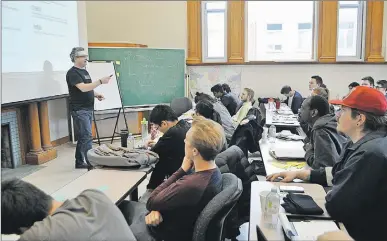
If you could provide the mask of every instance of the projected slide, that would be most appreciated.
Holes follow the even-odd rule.
[[[79,46],[77,1],[2,1],[2,73],[3,81],[2,96],[3,102],[11,102],[35,98],[39,98],[66,93],[67,89],[65,81],[65,72],[70,68],[72,64],[69,57],[72,47]],[[20,86],[28,87],[28,93],[24,93],[20,89]],[[17,93],[15,89],[19,89]]]

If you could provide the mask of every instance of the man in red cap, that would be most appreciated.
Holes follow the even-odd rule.
[[[332,186],[332,190],[326,195],[326,209],[332,218],[337,221],[343,222],[349,234],[356,240],[385,240],[386,236],[387,220],[385,216],[387,212],[387,118],[386,114],[387,108],[387,101],[384,95],[376,89],[359,86],[343,100],[330,101],[332,104],[341,105],[342,109],[338,114],[338,123],[337,130],[347,135],[351,139],[344,147],[338,162],[334,166],[313,170],[303,170],[278,173],[268,176],[267,180],[273,181],[277,178],[282,178],[281,182],[289,182],[298,179],[327,186]]]

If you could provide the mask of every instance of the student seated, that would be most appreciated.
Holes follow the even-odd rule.
[[[230,86],[227,84],[222,84],[222,86],[225,92],[231,95],[237,103],[237,107],[236,112],[240,109],[243,103],[242,102],[236,94],[232,92]]]
[[[215,98],[220,99],[220,100],[227,109],[229,112],[231,116],[235,115],[238,104],[237,100],[234,99],[230,93],[226,93],[223,88],[221,84],[217,84],[211,88],[211,91],[215,97]]]
[[[280,93],[288,98],[283,102],[287,105],[288,105],[294,114],[297,114],[299,109],[301,108],[301,105],[303,101],[303,98],[300,93],[294,90],[289,86],[283,86]]]
[[[320,87],[327,88],[327,87],[323,82],[323,81],[322,77],[318,76],[319,75],[316,75],[312,76],[309,82],[309,90],[312,92],[314,88]]]
[[[243,119],[247,116],[248,111],[252,108],[253,104],[254,96],[254,92],[253,90],[249,88],[245,88],[242,93],[241,96],[242,105],[238,112],[233,116],[233,120],[234,126],[238,126]]]
[[[95,190],[86,190],[73,199],[69,199],[63,202],[57,201],[33,185],[17,179],[3,181],[1,185],[1,234],[17,234],[21,235],[19,240],[29,240],[33,241],[40,240],[54,241],[77,240],[134,240],[134,236],[128,227],[123,215],[117,207],[106,195],[99,191]]]
[[[387,223],[385,216],[387,209],[387,120],[386,114],[387,108],[387,100],[380,92],[372,88],[358,86],[346,99],[332,102],[342,106],[339,116],[337,130],[348,136],[350,140],[343,148],[339,161],[332,167],[309,170],[290,171],[269,175],[266,179],[272,181],[279,177],[283,177],[282,182],[290,182],[297,178],[317,184],[333,186],[332,190],[326,195],[326,209],[332,218],[344,224],[349,234],[356,240],[385,240]]]
[[[360,86],[360,84],[356,82],[353,82],[349,84],[348,87],[348,94],[352,92],[354,89],[355,88],[358,86]]]
[[[363,77],[361,80],[361,86],[365,86],[367,87],[374,88],[374,79],[370,76],[365,76],[367,77]]]
[[[348,139],[337,132],[337,123],[335,113],[331,114],[328,101],[323,96],[313,96],[308,98],[304,101],[300,110],[300,121],[308,124],[311,130],[310,135],[310,141],[304,145],[305,152],[305,159],[309,166],[315,169],[322,167],[331,167],[338,161],[343,145]]]
[[[141,203],[126,201],[120,207],[127,219],[131,229],[136,237],[138,241],[150,240],[181,241],[192,240],[193,231],[195,223],[199,215],[204,208],[222,189],[222,179],[221,174],[213,159],[220,153],[225,141],[223,129],[218,123],[203,117],[195,117],[191,128],[187,133],[185,141],[185,157],[180,169],[153,191],[146,205]]]
[[[230,141],[232,136],[233,135],[235,131],[235,126],[234,128],[232,118],[230,114],[223,104],[210,96],[204,93],[201,93],[197,92],[195,97],[194,100],[196,104],[201,100],[205,100],[211,102],[213,105],[213,109],[218,113],[219,113],[221,121],[221,124],[224,129],[227,140]],[[205,115],[204,113],[200,113],[201,115]]]
[[[318,95],[323,97],[327,100],[329,101],[329,90],[326,88],[320,87],[316,87],[318,88],[315,88],[312,92],[311,96],[315,96]],[[330,113],[335,113],[335,109],[333,105],[329,105],[330,107]]]
[[[385,94],[386,100],[387,98],[387,80],[380,80],[378,81],[377,82],[376,89],[378,89],[384,96]]]
[[[159,138],[158,142],[149,141],[147,145],[152,147],[151,150],[159,155],[159,160],[152,173],[150,179],[147,189],[153,190],[163,182],[166,177],[171,175],[178,170],[184,157],[184,142],[185,136],[191,125],[184,120],[178,121],[178,118],[173,110],[169,106],[163,105],[157,105],[151,112],[149,118],[150,123],[164,135]]]

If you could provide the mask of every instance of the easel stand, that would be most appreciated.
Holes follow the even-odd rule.
[[[102,139],[111,138],[111,142],[112,144],[115,137],[115,134],[121,134],[118,132],[116,132],[118,124],[119,118],[120,118],[121,110],[122,110],[123,115],[126,128],[127,130],[128,128],[128,126],[126,118],[125,113],[124,107],[122,107],[118,109],[118,114],[113,116],[110,116],[98,119],[98,120],[95,117],[95,110],[93,113],[95,127],[96,131],[97,141],[98,145],[102,145],[101,144],[101,138],[98,131],[97,121],[103,121],[104,120],[116,118],[116,121],[114,129],[111,137],[103,137]]]

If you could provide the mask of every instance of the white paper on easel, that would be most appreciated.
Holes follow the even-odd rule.
[[[113,75],[109,83],[98,86],[95,91],[105,96],[105,100],[101,101],[96,99],[94,109],[98,111],[103,110],[116,109],[122,107],[121,99],[118,87],[118,83],[117,78],[115,71],[114,64],[111,62],[89,62],[86,68],[90,75],[93,81],[97,80],[106,76]]]

